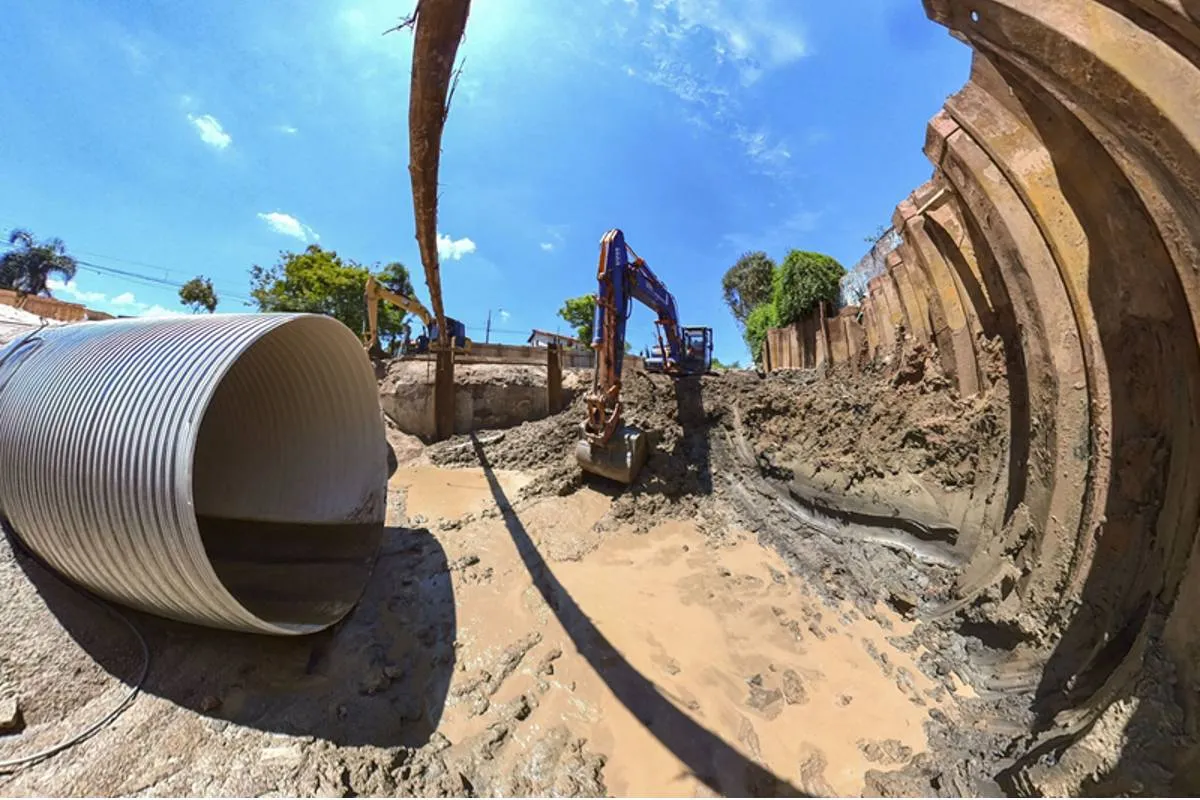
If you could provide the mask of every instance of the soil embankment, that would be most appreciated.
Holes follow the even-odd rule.
[[[392,477],[387,536],[367,594],[349,618],[331,631],[297,640],[266,639],[195,628],[126,612],[148,643],[152,665],[141,697],[109,729],[44,763],[0,779],[1,793],[347,794],[683,794],[862,793],[928,751],[931,724],[963,728],[974,694],[915,619],[914,608],[944,587],[943,567],[926,567],[903,547],[847,541],[836,524],[828,535],[795,519],[793,528],[743,513],[743,494],[788,486],[787,463],[827,444],[802,432],[803,404],[819,397],[821,384],[797,377],[763,380],[745,372],[682,382],[643,374],[629,376],[629,418],[657,432],[656,450],[637,484],[628,490],[582,478],[571,459],[580,416],[578,405],[537,422],[428,447],[394,430],[390,435],[398,466]],[[103,715],[120,700],[140,666],[132,632],[25,556],[4,548],[7,593],[0,612],[19,623],[0,633],[5,691],[17,695],[25,715],[25,733],[0,740],[0,759],[51,744]],[[862,460],[885,474],[894,467],[862,440]],[[907,425],[948,410],[931,399],[929,409],[912,403]]]

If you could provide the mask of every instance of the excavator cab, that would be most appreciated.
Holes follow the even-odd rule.
[[[684,351],[683,355],[682,372],[688,375],[704,374],[710,371],[712,360],[713,338],[712,329],[707,327],[683,327],[683,333]]]
[[[449,330],[449,334],[451,345],[454,349],[462,350],[467,348],[466,329],[464,323],[450,317],[446,317],[446,322]],[[432,321],[429,327],[428,336],[428,341],[435,342],[438,340],[438,327],[436,321]]]
[[[682,347],[681,360],[671,372],[682,375],[695,375],[704,374],[710,371],[712,359],[713,337],[712,329],[707,327],[682,327]],[[660,373],[667,372],[666,362],[661,345],[654,345],[644,359],[647,372]]]

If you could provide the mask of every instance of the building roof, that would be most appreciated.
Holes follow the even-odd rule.
[[[530,335],[527,339],[527,343],[539,335],[545,337],[562,342],[583,346],[584,342],[577,338],[566,335],[550,332],[538,329],[533,329]]]

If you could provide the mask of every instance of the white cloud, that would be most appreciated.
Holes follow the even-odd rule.
[[[460,260],[463,255],[474,253],[477,245],[469,238],[453,239],[448,234],[438,234],[437,241],[437,247],[439,258],[443,260]]]
[[[47,281],[47,287],[61,299],[68,298],[72,301],[92,307],[107,306],[96,310],[110,310],[115,314],[150,317],[188,316],[182,311],[165,308],[157,304],[152,305],[137,300],[132,292],[127,291],[110,298],[105,292],[81,290],[74,280],[66,282],[52,278]]]
[[[187,313],[177,310],[165,308],[157,304],[150,306],[145,306],[145,304],[141,304],[142,310],[137,314],[142,317],[155,318],[189,316]]]
[[[673,9],[680,28],[686,31],[702,30],[712,37],[712,49],[719,59],[732,59],[748,86],[765,72],[786,66],[804,57],[809,51],[804,33],[784,9],[794,8],[794,3],[786,0],[743,0],[735,5],[721,0],[657,0],[654,7],[661,12]]]
[[[47,288],[53,293],[58,293],[69,298],[74,302],[84,304],[103,302],[106,298],[105,292],[81,291],[74,280],[65,282],[51,277],[47,282]]]
[[[289,125],[278,125],[278,130],[282,133],[290,135],[294,135],[298,133],[298,129],[296,127]]]
[[[224,149],[232,143],[232,138],[224,129],[220,122],[214,117],[208,114],[197,116],[188,112],[187,117],[197,129],[202,141],[218,149]]]
[[[772,143],[770,133],[764,129],[752,131],[738,124],[735,128],[735,137],[743,146],[746,154],[765,174],[778,174],[791,158],[791,153],[783,142],[777,140]]]
[[[319,241],[319,235],[310,227],[304,224],[294,217],[285,213],[276,211],[267,213],[257,213],[258,217],[266,222],[271,229],[278,233],[296,238],[304,242],[313,241]]]
[[[503,323],[508,321],[511,317],[511,313],[504,309],[500,309],[497,314],[499,321]]]
[[[736,4],[720,0],[651,0],[640,3],[627,3],[626,11],[635,28],[644,31],[641,63],[615,63],[626,74],[669,91],[683,104],[678,116],[703,131],[729,136],[759,173],[783,179],[791,154],[788,144],[765,127],[755,125],[747,108],[755,102],[747,89],[768,73],[793,65],[811,52],[798,17],[798,4],[793,0],[742,0]]]
[[[554,243],[548,242],[540,242],[540,247],[543,251],[548,252],[553,251],[555,246]]]

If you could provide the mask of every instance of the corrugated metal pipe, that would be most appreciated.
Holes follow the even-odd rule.
[[[304,314],[239,314],[94,322],[44,329],[22,336],[0,350],[0,513],[13,533],[57,571],[105,598],[162,616],[215,627],[280,635],[311,633],[339,621],[361,597],[381,542],[386,508],[387,446],[372,367],[355,334],[333,318]]]

